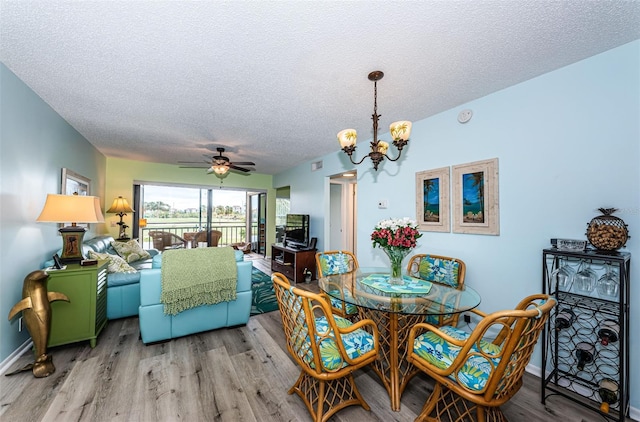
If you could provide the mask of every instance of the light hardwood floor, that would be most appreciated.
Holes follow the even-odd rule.
[[[279,311],[252,317],[246,326],[211,331],[146,346],[139,339],[138,319],[134,317],[110,321],[92,350],[86,342],[50,349],[57,371],[48,378],[36,379],[28,372],[0,379],[0,420],[7,421],[252,421],[310,421],[309,415],[299,396],[286,394],[297,378],[299,370],[287,354]],[[356,372],[356,383],[372,411],[353,406],[340,411],[332,420],[346,422],[375,421],[413,421],[432,388],[432,382],[423,373],[414,378],[403,395],[401,412],[391,412],[388,395],[373,371],[367,369]],[[545,408],[540,402],[540,379],[526,373],[523,388],[503,409],[510,421],[542,421],[587,422],[604,420],[599,415],[560,397],[549,397]],[[22,367],[33,360],[32,353],[27,353],[11,369]],[[267,262],[255,258],[253,265],[270,274]],[[313,283],[304,286],[312,290],[318,286]]]

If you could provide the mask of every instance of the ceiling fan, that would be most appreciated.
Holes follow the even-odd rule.
[[[251,162],[231,162],[229,158],[223,155],[225,149],[220,147],[216,148],[219,154],[210,158],[208,161],[198,162],[177,162],[180,164],[191,164],[189,165],[180,166],[180,168],[207,168],[207,174],[214,173],[221,176],[226,174],[230,170],[247,173],[254,169],[252,169],[241,167],[242,166],[255,166],[255,163]]]

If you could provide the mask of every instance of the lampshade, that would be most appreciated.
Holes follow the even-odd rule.
[[[41,222],[48,222],[63,223],[70,222],[73,226],[77,223],[95,223],[104,222],[104,218],[101,211],[100,202],[98,197],[91,196],[48,194],[45,204],[41,212],[36,221]]]
[[[357,133],[355,129],[346,129],[339,132],[337,136],[342,149],[343,148],[353,146],[355,145],[357,138]]]
[[[412,125],[411,121],[398,121],[390,124],[390,133],[393,140],[401,139],[406,142],[410,136]]]
[[[126,213],[133,212],[135,211],[131,208],[126,199],[121,196],[117,196],[119,197],[115,198],[111,206],[106,212],[109,213]]]

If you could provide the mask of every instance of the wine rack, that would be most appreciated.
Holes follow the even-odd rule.
[[[607,419],[624,421],[629,411],[629,289],[630,253],[589,250],[577,252],[554,249],[543,249],[543,292],[553,295],[558,302],[548,321],[542,336],[543,347],[542,360],[542,404],[550,395],[561,395],[597,412]],[[617,386],[617,393],[608,391],[612,386]],[[619,332],[605,336],[618,327]],[[611,283],[612,276],[619,284]],[[563,276],[571,273],[571,277]]]

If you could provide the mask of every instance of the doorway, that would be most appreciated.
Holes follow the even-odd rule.
[[[324,250],[345,250],[355,252],[357,247],[356,237],[357,229],[357,223],[356,219],[357,211],[357,174],[354,170],[350,172],[334,175],[329,178],[329,216],[327,229],[329,242],[325,246]]]

